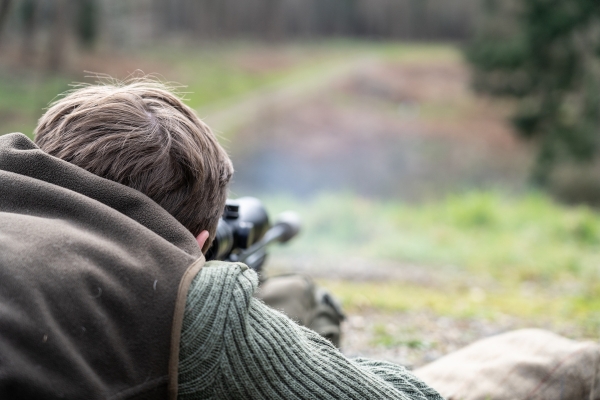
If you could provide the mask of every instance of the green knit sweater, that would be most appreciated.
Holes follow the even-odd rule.
[[[402,367],[389,363],[358,359],[348,360],[334,346],[314,332],[298,325],[284,315],[272,309],[252,296],[258,285],[257,275],[245,265],[209,261],[196,277],[188,293],[181,340],[179,368],[179,399],[420,399],[443,399],[440,395]]]

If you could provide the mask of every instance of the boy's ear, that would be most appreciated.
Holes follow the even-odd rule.
[[[207,230],[203,230],[196,238],[196,240],[200,248],[202,249],[203,253],[207,251],[209,249],[205,249],[204,246],[206,242],[209,237],[209,234]]]

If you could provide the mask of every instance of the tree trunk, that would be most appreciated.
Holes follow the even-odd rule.
[[[12,0],[1,0],[0,3],[0,48],[2,48],[4,27],[6,24],[11,6]]]
[[[67,0],[54,0],[53,2],[52,19],[48,50],[48,58],[47,69],[52,72],[60,71],[64,66],[66,57],[67,41],[67,25],[68,21],[67,14]]]
[[[35,49],[35,36],[38,20],[37,18],[38,0],[26,0],[21,4],[20,11],[20,15],[23,26],[23,33],[21,47],[21,63],[26,66],[31,66],[34,61],[36,52]]]
[[[283,24],[281,12],[281,0],[267,0],[265,4],[265,11],[264,15],[265,21],[265,34],[267,39],[271,41],[277,41],[282,38]]]

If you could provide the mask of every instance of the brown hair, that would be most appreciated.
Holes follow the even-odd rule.
[[[62,98],[54,102],[41,118],[35,131],[35,141],[45,152],[69,162],[100,176],[139,190],[164,208],[196,236],[204,229],[209,231],[211,240],[207,241],[206,248],[214,237],[218,220],[222,214],[227,194],[227,185],[233,173],[231,161],[209,128],[165,85],[154,80],[136,78],[126,82],[110,81],[96,85],[82,86],[68,93]]]

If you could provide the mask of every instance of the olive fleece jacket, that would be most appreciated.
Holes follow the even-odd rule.
[[[23,134],[0,135],[0,399],[155,399],[176,398],[179,343],[188,285],[205,262],[194,236],[156,203],[138,191],[90,173],[76,166],[43,152]]]

